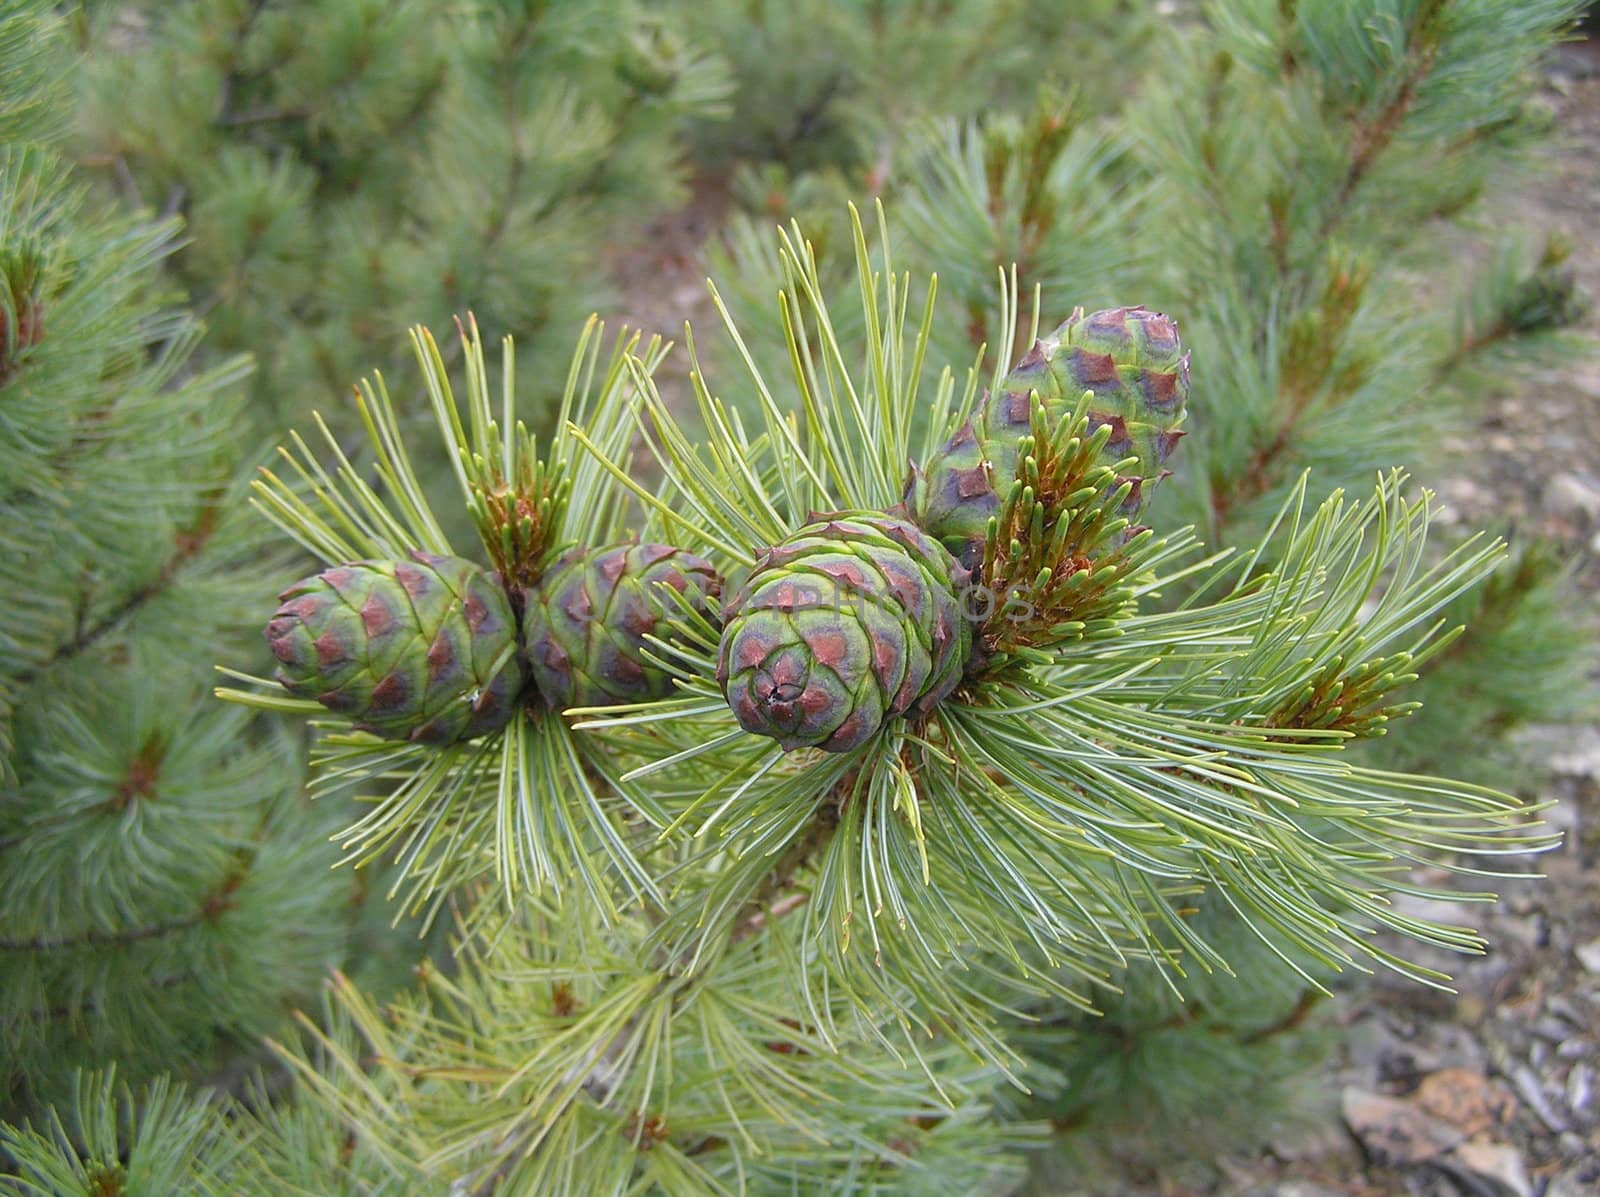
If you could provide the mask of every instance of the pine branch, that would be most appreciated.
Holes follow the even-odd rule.
[[[1350,128],[1351,151],[1347,165],[1312,236],[1313,245],[1326,246],[1342,224],[1359,189],[1394,143],[1414,105],[1418,89],[1431,72],[1440,48],[1439,24],[1448,9],[1448,0],[1424,0],[1408,30],[1405,65],[1392,94],[1376,113],[1357,116]],[[1240,470],[1210,489],[1213,528],[1224,528],[1233,512],[1270,491],[1280,480],[1320,383],[1331,374],[1325,361],[1306,371],[1292,358],[1280,363],[1279,410],[1270,439],[1254,448]],[[1290,251],[1291,233],[1287,194],[1274,189],[1267,194],[1270,234],[1268,242],[1277,275],[1277,296],[1297,296],[1310,282],[1306,272],[1294,279]],[[1321,330],[1323,344],[1335,344],[1344,329],[1327,320]],[[1355,304],[1340,304],[1337,313],[1346,322],[1355,312]]]
[[[684,963],[701,954],[703,943],[675,956],[659,951],[655,954],[660,976],[655,991],[668,999],[669,1010],[680,1011],[694,1000],[696,991],[717,978],[716,960],[726,948],[734,947],[801,906],[804,894],[773,902],[774,897],[791,884],[838,827],[838,809],[855,788],[856,777],[853,773],[837,782],[805,831],[795,837],[739,912],[718,929],[724,948],[707,953],[707,962],[688,976],[679,972]],[[488,1197],[497,1192],[541,1133],[531,1128],[487,1133],[483,1143],[493,1162],[452,1182],[450,1192],[465,1197]],[[628,1021],[593,1059],[585,1062],[578,1086],[599,1109],[609,1107],[625,1080],[619,1065],[631,1056],[650,1007],[647,1003],[640,1015]],[[699,1156],[729,1146],[725,1136],[703,1136],[683,1150],[690,1156]],[[635,1116],[635,1139],[647,1129]]]
[[[83,947],[120,947],[163,937],[195,927],[208,918],[209,899],[190,915],[142,927],[119,929],[115,931],[90,930],[71,936],[20,939],[0,938],[0,951],[23,952],[41,952],[76,949]]]
[[[217,513],[213,505],[207,504],[201,511],[193,529],[176,537],[176,546],[152,578],[126,594],[113,606],[89,624],[79,623],[70,639],[59,644],[37,665],[21,671],[14,680],[19,690],[31,685],[44,673],[82,654],[131,619],[146,605],[166,593],[178,581],[183,568],[202,552],[216,527]]]
[[[288,121],[305,121],[314,118],[316,114],[315,110],[303,107],[262,106],[251,110],[236,113],[224,112],[218,119],[218,124],[228,128],[237,128],[252,125]]]
[[[139,927],[121,928],[112,931],[91,929],[69,935],[37,936],[26,939],[0,938],[0,951],[23,952],[51,952],[90,947],[123,947],[176,934],[216,920],[233,908],[235,895],[249,877],[265,826],[257,830],[257,843],[236,853],[235,863],[200,900],[194,910],[188,914]]]
[[[1241,1042],[1246,1045],[1258,1044],[1276,1036],[1291,1033],[1304,1024],[1319,1004],[1323,995],[1314,990],[1306,989],[1290,1011],[1268,1024],[1242,1035]]]
[[[1430,73],[1440,48],[1440,22],[1447,12],[1449,0],[1423,0],[1412,20],[1408,35],[1405,67],[1393,95],[1372,117],[1358,120],[1353,128],[1352,153],[1346,170],[1317,229],[1316,242],[1325,242],[1344,220],[1350,203],[1360,185],[1393,143],[1415,101],[1417,90]]]
[[[220,127],[227,128],[239,123],[233,109],[240,86],[249,78],[242,68],[244,50],[257,22],[271,0],[248,0],[247,6],[233,27],[226,53],[227,68],[220,82],[217,107],[214,123]]]
[[[1213,484],[1210,489],[1210,510],[1213,529],[1224,529],[1236,510],[1267,493],[1281,481],[1281,474],[1292,459],[1291,452],[1300,423],[1306,413],[1306,405],[1302,402],[1290,405],[1290,410],[1280,422],[1271,440],[1253,450],[1241,469],[1226,478],[1226,485]]]
[[[765,928],[770,920],[784,917],[798,909],[807,899],[806,894],[793,894],[778,900],[778,895],[793,885],[796,877],[826,845],[839,826],[840,810],[856,786],[857,775],[851,773],[836,783],[831,793],[820,802],[812,822],[802,833],[794,838],[761,885],[731,922],[728,944],[734,946]]]
[[[59,1022],[70,1019],[89,1021],[104,1015],[105,1003],[86,1003],[81,1005],[63,1005],[45,1009],[28,1010],[28,1018],[45,1022]],[[143,981],[153,991],[169,991],[200,980],[200,973],[192,971]]]

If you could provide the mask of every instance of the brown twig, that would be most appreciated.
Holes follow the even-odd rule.
[[[1431,71],[1439,49],[1435,24],[1445,5],[1443,0],[1425,0],[1411,28],[1407,53],[1408,69],[1395,93],[1371,120],[1357,123],[1353,136],[1353,151],[1344,176],[1318,228],[1317,240],[1325,240],[1345,218],[1350,200],[1394,139],[1403,121],[1415,102],[1417,89]]]

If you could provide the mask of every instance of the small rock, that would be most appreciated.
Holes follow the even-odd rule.
[[[1378,1057],[1375,1067],[1375,1079],[1384,1090],[1391,1093],[1408,1094],[1415,1090],[1422,1077],[1429,1069],[1429,1062],[1419,1063],[1415,1052],[1408,1048],[1393,1048],[1384,1050]]]
[[[1575,1038],[1564,1042],[1557,1048],[1557,1058],[1568,1061],[1587,1059],[1596,1052],[1597,1048],[1595,1044],[1585,1039]]]
[[[1493,505],[1492,496],[1481,486],[1470,478],[1458,477],[1441,480],[1435,490],[1440,506],[1437,518],[1446,524],[1458,522],[1462,518],[1475,518]]]
[[[1564,1021],[1574,1029],[1581,1029],[1588,1025],[1588,1019],[1579,1011],[1570,998],[1562,994],[1556,994],[1551,997],[1547,1003],[1547,1009],[1551,1015]]]
[[[1566,472],[1553,476],[1545,485],[1542,502],[1545,508],[1553,514],[1565,516],[1581,516],[1589,520],[1600,520],[1600,485],[1585,477],[1574,473]]]
[[[1516,1092],[1551,1132],[1559,1134],[1570,1129],[1566,1121],[1553,1107],[1545,1094],[1538,1076],[1527,1065],[1518,1065],[1511,1070],[1509,1078]]]
[[[1381,1164],[1414,1164],[1432,1161],[1462,1142],[1464,1136],[1458,1129],[1431,1116],[1410,1102],[1358,1089],[1352,1086],[1344,1089],[1341,1099],[1341,1112],[1345,1122],[1370,1157]]]
[[[1582,818],[1578,803],[1568,795],[1556,795],[1545,798],[1552,804],[1540,813],[1546,829],[1551,836],[1559,836],[1561,850],[1575,855],[1581,848],[1581,830]]]
[[[1595,1094],[1595,1068],[1586,1061],[1579,1060],[1569,1071],[1565,1087],[1565,1098],[1568,1108],[1576,1114],[1585,1114],[1593,1102]]]
[[[1558,1146],[1567,1158],[1576,1160],[1583,1156],[1586,1151],[1586,1144],[1583,1137],[1574,1132],[1568,1131],[1557,1137]],[[1590,1160],[1582,1171],[1593,1174],[1587,1178],[1600,1181],[1600,1165]]]
[[[1488,1072],[1488,1060],[1484,1047],[1466,1027],[1452,1021],[1433,1023],[1428,1029],[1427,1036],[1428,1054],[1435,1062],[1428,1072],[1453,1067],[1464,1067],[1480,1073]]]
[[[1533,1197],[1533,1190],[1520,1152],[1508,1145],[1482,1142],[1468,1142],[1461,1144],[1438,1161],[1440,1165],[1463,1178],[1478,1191],[1498,1197]]]
[[[1407,892],[1401,892],[1392,897],[1392,906],[1396,912],[1413,918],[1458,928],[1471,925],[1476,912],[1467,907],[1459,900]]]
[[[1565,75],[1578,80],[1594,78],[1600,74],[1600,61],[1579,42],[1552,47],[1548,62],[1549,73]],[[1594,24],[1592,17],[1589,24],[1591,32]]]
[[[1572,1029],[1565,1021],[1547,1015],[1537,1020],[1530,1028],[1532,1033],[1543,1039],[1555,1044],[1563,1043],[1571,1037]]]
[[[1471,1070],[1463,1068],[1451,1068],[1429,1074],[1422,1080],[1414,1099],[1419,1107],[1430,1115],[1454,1126],[1466,1136],[1471,1137],[1510,1121],[1516,1110],[1516,1098],[1502,1086]]]
[[[1581,1162],[1570,1165],[1553,1178],[1545,1191],[1544,1197],[1592,1197],[1596,1182],[1600,1180],[1600,1169],[1596,1169],[1592,1164]]]
[[[1548,759],[1552,771],[1558,774],[1583,778],[1600,779],[1600,730],[1587,726],[1574,731],[1569,728],[1563,747],[1552,752]]]
[[[1405,1046],[1383,1017],[1368,1014],[1361,1017],[1348,1027],[1342,1046],[1350,1066],[1360,1080],[1365,1080],[1377,1076],[1384,1060],[1392,1054],[1405,1050]]]
[[[1286,1126],[1273,1135],[1267,1146],[1273,1156],[1280,1161],[1289,1162],[1326,1159],[1350,1151],[1349,1138],[1330,1110],[1317,1110],[1321,1117],[1310,1117]]]
[[[1574,955],[1585,970],[1591,973],[1600,973],[1600,938],[1574,948]]]

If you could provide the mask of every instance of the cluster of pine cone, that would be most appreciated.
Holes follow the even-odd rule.
[[[369,561],[338,566],[291,586],[265,633],[280,664],[275,677],[293,695],[313,699],[376,736],[442,746],[497,731],[523,706],[538,703],[557,709],[640,702],[668,693],[670,678],[648,658],[646,637],[655,631],[663,612],[659,584],[673,588],[694,608],[705,612],[719,593],[720,582],[709,562],[672,546],[633,543],[564,552],[525,591],[506,587],[497,575],[461,558],[413,552],[410,562]]]
[[[821,515],[762,553],[755,568],[717,613],[722,583],[710,562],[673,546],[637,543],[570,549],[545,567],[531,588],[518,589],[468,560],[414,553],[411,561],[340,565],[290,587],[265,634],[281,665],[275,677],[295,696],[312,698],[374,735],[442,746],[498,731],[524,706],[601,707],[646,701],[670,694],[673,684],[647,640],[687,607],[722,625],[717,679],[741,727],[792,747],[844,752],[866,742],[889,718],[926,715],[960,684],[974,658],[974,628],[965,593],[983,559],[989,527],[1017,478],[1019,439],[1029,434],[1036,394],[1049,422],[1070,418],[1084,391],[1091,391],[1090,428],[1110,426],[1102,461],[1137,460],[1138,473],[1127,478],[1123,514],[1136,518],[1177,441],[1189,384],[1187,358],[1172,320],[1139,307],[1084,314],[1080,310],[1034,348],[946,445],[908,480],[903,503],[892,510]],[[681,595],[676,611],[663,585]]]

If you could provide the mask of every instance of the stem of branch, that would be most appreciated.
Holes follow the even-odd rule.
[[[792,884],[795,876],[828,841],[839,824],[840,808],[854,785],[855,777],[851,774],[842,779],[820,803],[811,823],[805,831],[795,839],[780,857],[759,889],[747,902],[734,922],[728,941],[730,946],[740,943],[764,927],[768,919],[783,917],[805,903],[807,894],[793,894],[776,901],[777,895]]]
[[[45,671],[82,653],[134,615],[137,611],[168,588],[181,568],[201,550],[208,537],[203,530],[192,535],[181,537],[174,551],[163,564],[154,578],[130,592],[118,603],[92,623],[80,624],[71,639],[57,646],[43,662],[17,675],[14,682],[19,690],[28,687]]]

